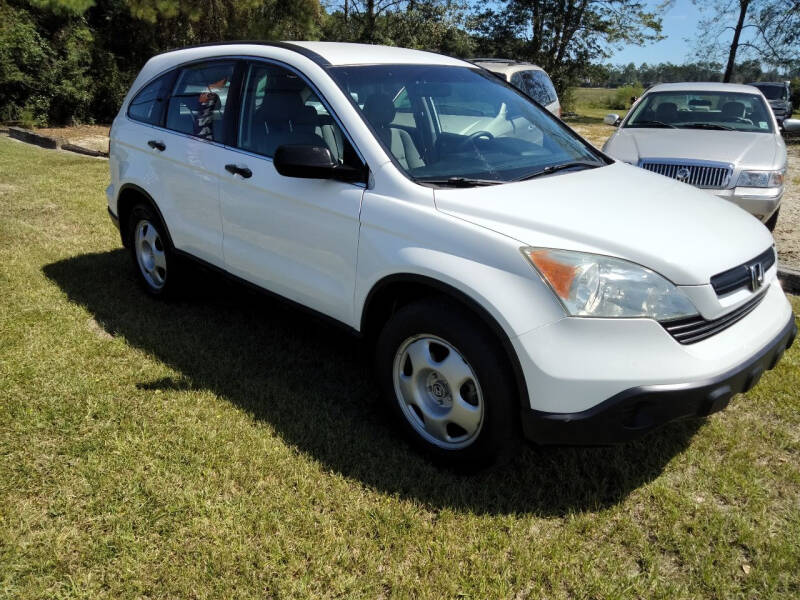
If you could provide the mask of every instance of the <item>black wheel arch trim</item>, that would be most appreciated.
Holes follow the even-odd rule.
[[[428,276],[410,273],[399,273],[386,276],[374,284],[367,295],[363,304],[361,313],[360,330],[362,334],[366,333],[369,325],[368,321],[371,305],[377,295],[389,285],[406,283],[425,286],[443,295],[448,296],[464,305],[478,316],[481,320],[492,332],[500,343],[507,357],[512,370],[519,395],[520,406],[524,409],[529,409],[530,405],[527,385],[522,368],[515,350],[507,333],[494,317],[479,302],[463,291],[439,280]]]
[[[123,245],[127,248],[129,242],[126,238],[127,223],[122,222],[123,215],[120,210],[119,203],[120,199],[125,191],[131,190],[142,196],[153,208],[156,212],[160,220],[164,227],[167,240],[170,246],[175,249],[167,223],[156,201],[148,192],[138,185],[131,183],[126,183],[121,186],[117,196],[117,220],[120,226],[119,227]]]

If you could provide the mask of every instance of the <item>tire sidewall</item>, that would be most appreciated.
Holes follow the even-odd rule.
[[[375,358],[376,376],[385,405],[393,421],[416,448],[443,465],[468,469],[481,468],[507,460],[513,453],[519,439],[515,415],[519,408],[516,387],[504,350],[492,332],[472,314],[452,302],[428,300],[412,304],[398,310],[385,326],[378,339]],[[394,381],[394,366],[396,353],[406,339],[421,334],[430,334],[445,340],[457,349],[475,373],[481,390],[484,407],[483,422],[478,436],[469,446],[459,449],[448,449],[437,446],[426,440],[415,430],[400,407]]]

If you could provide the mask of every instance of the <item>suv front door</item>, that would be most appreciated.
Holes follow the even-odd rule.
[[[248,64],[244,72],[235,147],[221,149],[217,166],[221,180],[220,193],[226,269],[235,275],[341,321],[352,324],[360,209],[364,186],[332,180],[290,178],[280,175],[274,167],[272,158],[278,146],[285,144],[303,144],[327,146],[335,159],[350,164],[360,160],[326,105],[304,78],[285,66],[259,61]]]

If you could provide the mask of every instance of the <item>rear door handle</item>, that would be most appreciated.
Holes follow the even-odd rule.
[[[163,152],[166,148],[165,144],[163,142],[154,140],[151,140],[146,143],[152,148],[160,151]]]
[[[237,174],[244,178],[250,178],[252,175],[252,171],[248,167],[244,167],[233,164],[226,164],[225,168],[229,173],[233,174]]]

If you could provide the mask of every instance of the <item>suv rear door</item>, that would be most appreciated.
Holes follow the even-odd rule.
[[[237,62],[229,59],[192,64],[178,70],[172,90],[167,103],[164,130],[153,132],[153,142],[163,145],[163,150],[153,149],[162,158],[157,167],[157,177],[161,180],[164,197],[156,199],[168,225],[175,247],[214,265],[223,267],[222,232],[219,199],[219,173],[217,167],[227,132],[227,101]]]

